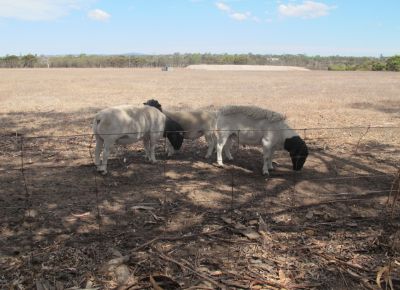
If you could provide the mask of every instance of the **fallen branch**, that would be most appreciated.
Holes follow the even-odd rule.
[[[377,288],[371,285],[368,281],[368,279],[354,272],[349,269],[345,269],[346,273],[347,273],[352,277],[360,281],[365,287],[369,289],[376,290]]]
[[[361,282],[365,288],[370,289],[377,289],[368,282],[369,280],[368,278],[357,273],[356,273],[349,268],[351,268],[354,270],[358,270],[369,273],[371,272],[370,270],[366,269],[359,265],[344,261],[341,260],[335,257],[325,254],[321,253],[317,253],[317,256],[318,255],[325,259],[329,262],[338,264],[343,270],[353,278]]]
[[[201,235],[203,235],[208,236],[209,234],[217,232],[219,230],[215,230],[208,233],[200,233],[184,236],[176,237],[166,236],[160,235],[156,237],[133,249],[131,252],[135,252],[153,244],[154,242],[166,240],[169,241],[173,241],[186,239],[195,238]]]
[[[163,259],[167,261],[175,263],[183,269],[187,270],[209,282],[218,287],[221,289],[225,290],[226,289],[225,285],[223,285],[220,283],[209,277],[208,276],[198,272],[191,267],[192,266],[187,266],[180,262],[157,251],[157,249],[153,248],[154,251],[156,251],[158,256]]]
[[[153,289],[156,290],[163,290],[163,288],[159,286],[155,280],[154,279],[152,275],[150,275],[149,279],[151,284],[152,284]]]
[[[320,256],[327,260],[327,261],[336,263],[353,268],[353,269],[360,270],[364,272],[371,272],[370,270],[366,269],[360,265],[345,261],[339,259],[333,256],[328,255],[323,253],[316,253]]]
[[[284,285],[281,283],[269,280],[265,280],[265,278],[261,276],[257,273],[253,271],[248,267],[247,266],[247,270],[252,274],[247,273],[250,279],[251,278],[252,279],[251,288],[250,286],[251,289],[253,285],[261,284],[259,285],[267,285],[274,288],[275,289],[309,289],[313,287],[318,287],[322,285],[320,283],[306,284],[294,284],[288,283]]]

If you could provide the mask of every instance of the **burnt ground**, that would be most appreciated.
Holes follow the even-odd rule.
[[[360,289],[377,288],[376,277],[381,269],[382,288],[386,286],[384,277],[391,277],[395,289],[400,286],[399,273],[399,213],[396,207],[392,216],[386,203],[398,166],[399,146],[369,140],[364,129],[356,130],[326,130],[302,132],[310,148],[310,155],[302,172],[293,172],[287,152],[277,152],[275,160],[280,164],[267,180],[261,175],[262,161],[260,148],[234,146],[234,161],[227,162],[224,168],[216,167],[214,155],[211,161],[203,159],[207,148],[202,140],[185,143],[182,151],[166,160],[162,141],[157,149],[158,164],[145,163],[141,143],[117,148],[109,162],[109,175],[103,176],[96,173],[92,161],[94,143],[90,135],[58,137],[31,137],[3,131],[1,140],[0,199],[1,240],[1,289],[66,289],[72,287],[98,289],[248,289]],[[385,129],[385,135],[390,136],[390,129]],[[85,118],[80,121],[82,125],[89,121]],[[390,275],[386,270],[392,265]]]

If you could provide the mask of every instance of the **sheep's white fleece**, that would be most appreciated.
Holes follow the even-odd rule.
[[[204,135],[207,143],[208,143],[208,150],[206,156],[206,158],[210,157],[215,147],[215,139],[216,139],[214,130],[215,130],[217,114],[216,112],[206,111],[163,111],[165,115],[180,124],[185,132],[184,133],[184,138],[187,139],[194,140],[199,138]],[[173,155],[173,149],[169,145],[169,155]]]
[[[218,113],[220,115],[224,115],[224,116],[241,114],[246,116],[247,117],[255,120],[259,120],[264,119],[270,122],[275,122],[282,121],[286,119],[286,116],[282,114],[272,111],[258,107],[252,106],[225,106],[220,109]]]
[[[146,156],[152,162],[156,162],[154,149],[157,141],[163,136],[166,120],[166,116],[157,109],[149,106],[140,107],[136,107],[128,105],[112,107],[98,112],[95,116],[93,124],[93,131],[96,138],[95,161],[98,171],[105,173],[107,172],[107,163],[110,147],[116,144],[129,144],[143,139]],[[100,155],[104,144],[104,149],[102,162],[100,162]]]
[[[269,175],[268,169],[273,169],[272,162],[272,155],[276,149],[283,149],[285,140],[298,134],[288,126],[285,121],[286,117],[281,114],[261,108],[250,106],[227,106],[220,109],[217,116],[216,128],[217,130],[217,160],[219,165],[223,165],[222,154],[223,147],[228,159],[233,159],[230,153],[230,149],[232,140],[231,135],[238,135],[239,143],[245,145],[263,145],[264,159],[263,174]]]
[[[118,144],[125,144],[125,139],[132,139],[131,143],[141,139],[143,136],[151,131],[153,132],[160,131],[162,136],[165,126],[166,116],[158,110],[152,107],[147,106],[143,107],[137,107],[129,105],[122,105],[120,106],[112,107],[104,109],[96,114],[93,126],[94,133],[103,137],[108,137],[104,135],[112,134],[109,138],[117,141]],[[128,133],[137,133],[135,134],[131,134],[124,139],[120,139],[121,137],[126,135]]]

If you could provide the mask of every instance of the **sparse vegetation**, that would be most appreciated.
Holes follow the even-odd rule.
[[[391,71],[400,71],[400,55],[396,55],[388,59],[386,63],[386,70]]]
[[[181,67],[197,64],[224,64],[247,65],[273,65],[296,66],[303,67],[314,70],[355,71],[381,71],[385,70],[394,71],[400,71],[400,56],[395,56],[388,58],[331,56],[327,57],[319,56],[308,56],[303,54],[293,55],[279,55],[243,54],[216,54],[206,53],[202,54],[198,53],[186,54],[175,53],[170,55],[89,55],[85,54],[75,55],[51,56],[39,56],[31,54],[21,56],[9,55],[0,58],[0,67],[7,68],[38,67],[64,67],[68,68],[73,67],[77,68],[112,67],[162,67],[166,66]]]

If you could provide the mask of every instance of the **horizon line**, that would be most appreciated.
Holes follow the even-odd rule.
[[[49,54],[28,53],[24,54],[23,53],[15,54],[6,54],[0,55],[0,57],[15,56],[33,55],[39,57],[81,56],[81,55],[90,56],[133,56],[137,57],[144,56],[172,56],[176,54],[183,55],[198,54],[202,55],[206,54],[217,55],[250,55],[273,56],[284,56],[288,55],[293,56],[319,57],[344,57],[367,58],[385,58],[395,56],[400,54],[394,54],[388,55],[380,54],[380,56],[362,55],[333,54],[318,54],[296,53],[255,53],[251,52],[243,53],[214,52],[184,52],[162,53],[142,53],[138,52],[118,53],[88,53],[82,52],[80,53],[71,53]]]

